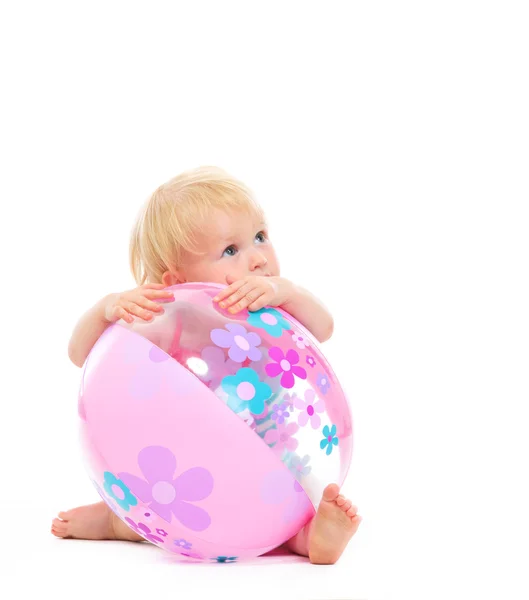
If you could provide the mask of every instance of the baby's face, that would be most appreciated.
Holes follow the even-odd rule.
[[[257,217],[243,213],[227,212],[215,210],[212,217],[199,234],[198,249],[202,254],[198,256],[190,254],[186,255],[184,264],[179,271],[180,278],[189,282],[195,281],[225,284],[228,275],[237,280],[249,276],[278,276],[280,271],[278,262],[273,245],[269,239],[266,224]]]

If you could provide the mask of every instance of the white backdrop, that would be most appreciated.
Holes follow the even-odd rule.
[[[523,2],[176,2],[49,2],[3,3],[0,12],[1,95],[0,99],[2,312],[0,445],[3,535],[0,585],[11,591],[8,598],[25,598],[38,589],[62,598],[189,594],[193,597],[362,598],[527,598],[527,518],[528,286],[528,17]],[[172,564],[159,549],[145,545],[55,540],[48,531],[55,512],[99,499],[84,472],[77,442],[76,398],[80,372],[67,358],[68,337],[79,316],[104,294],[134,286],[127,264],[128,235],[138,207],[159,184],[183,170],[205,164],[219,165],[248,183],[267,211],[285,276],[313,290],[335,314],[335,334],[323,349],[351,398],[355,430],[354,462],[344,488],[365,519],[341,561],[333,567],[313,567],[304,562],[266,558],[249,565],[195,567]]]

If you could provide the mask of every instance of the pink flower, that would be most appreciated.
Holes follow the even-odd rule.
[[[265,441],[268,445],[275,444],[271,449],[278,454],[282,454],[283,450],[286,449],[292,451],[296,449],[298,445],[298,441],[292,437],[298,430],[300,428],[294,423],[287,424],[277,424],[277,428],[273,428],[266,431],[264,438]]]
[[[315,359],[311,356],[307,356],[306,359],[307,364],[313,368],[316,364],[316,363]]]
[[[288,389],[294,387],[295,380],[294,376],[304,380],[307,376],[306,370],[299,366],[296,366],[299,361],[299,354],[295,351],[291,349],[288,350],[286,356],[279,347],[272,347],[269,351],[269,356],[276,362],[267,364],[265,368],[267,374],[271,377],[276,377],[282,373],[281,384],[283,387]]]
[[[313,429],[318,429],[321,423],[321,418],[317,413],[322,413],[325,409],[325,404],[323,400],[316,397],[315,392],[311,389],[305,391],[305,401],[298,397],[296,397],[294,404],[296,408],[300,410],[301,412],[298,417],[298,424],[301,426],[305,426],[309,420]]]
[[[292,335],[292,339],[296,345],[299,349],[303,350],[310,346],[309,342],[308,341],[305,337],[295,333]]]

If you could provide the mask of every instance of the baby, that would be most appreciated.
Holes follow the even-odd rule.
[[[200,168],[183,174],[167,182],[156,190],[141,210],[132,233],[130,248],[131,269],[139,287],[122,293],[111,294],[102,299],[80,319],[73,332],[69,345],[69,358],[81,368],[91,349],[105,329],[121,318],[130,324],[137,318],[148,322],[164,312],[163,305],[154,300],[170,301],[174,294],[164,288],[184,282],[210,282],[228,285],[213,300],[233,314],[245,309],[255,311],[267,306],[280,307],[297,319],[322,343],[331,337],[333,329],[333,318],[321,302],[310,293],[281,276],[278,260],[268,234],[264,214],[247,187],[218,168]],[[330,484],[325,489],[315,517],[285,545],[290,551],[309,558],[312,564],[335,564],[362,521],[352,503],[341,495],[337,484]],[[145,541],[112,512],[103,501],[60,513],[52,523],[52,533],[58,537],[67,538]]]

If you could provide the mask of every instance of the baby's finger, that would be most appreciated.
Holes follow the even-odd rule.
[[[252,312],[258,311],[259,310],[267,306],[269,301],[268,295],[265,293],[263,293],[252,303],[248,306],[248,310]]]
[[[120,319],[121,319],[131,324],[134,320],[133,316],[128,313],[125,309],[120,306],[116,306],[113,311],[113,317],[116,321]]]
[[[132,301],[147,310],[162,313],[164,312],[163,306],[159,302],[155,302],[150,300],[146,296],[142,296]]]
[[[174,293],[170,291],[162,290],[154,290],[149,289],[144,291],[143,294],[146,297],[150,299],[154,299],[156,298],[164,300],[174,300]]]
[[[246,297],[254,288],[253,284],[246,283],[237,290],[227,298],[220,302],[219,305],[222,308],[227,308],[242,299]]]
[[[146,310],[137,304],[133,302],[124,303],[123,307],[127,312],[140,318],[146,321],[152,320],[154,316],[152,312]]]
[[[225,298],[229,296],[236,291],[243,285],[246,283],[245,280],[240,280],[233,283],[227,287],[217,293],[217,294],[213,299],[214,302],[219,302]]]
[[[244,295],[238,302],[228,309],[232,314],[239,312],[243,310],[256,301],[263,293],[259,288],[253,288]]]

